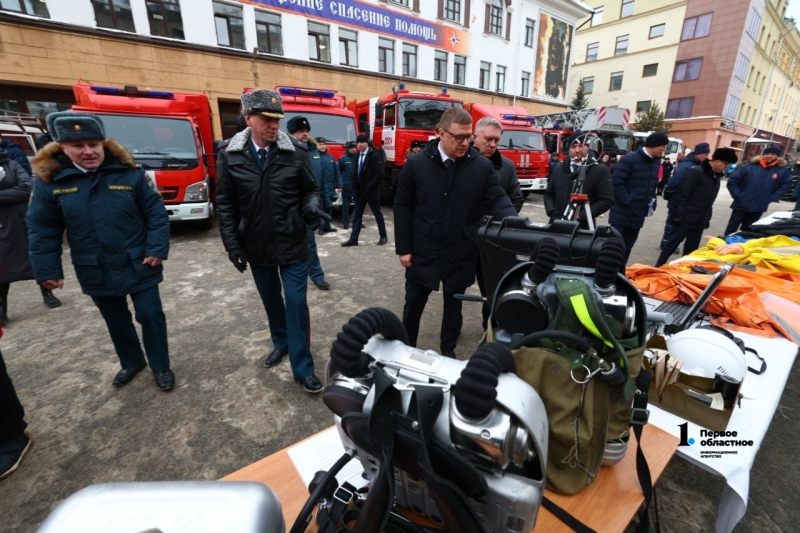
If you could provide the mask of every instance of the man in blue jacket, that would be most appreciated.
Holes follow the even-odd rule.
[[[15,161],[23,167],[29,176],[33,175],[31,165],[23,149],[19,144],[3,138],[1,133],[0,135],[0,149],[5,150],[8,154],[9,158]]]
[[[679,160],[672,176],[666,184],[664,197],[666,198],[672,195],[677,191],[683,177],[688,170],[695,166],[699,165],[709,157],[710,151],[710,145],[707,143],[699,143],[695,145],[693,152]],[[668,209],[669,213],[660,245],[661,250],[670,239],[673,231],[673,227],[669,221],[672,218],[671,213],[675,201],[671,197],[668,201]]]
[[[341,178],[338,165],[334,157],[328,152],[327,141],[322,137],[317,137],[317,149],[320,154],[322,162],[323,175],[327,197],[323,202],[325,212],[330,216],[332,216],[333,201],[336,195],[336,191],[340,186]],[[332,227],[330,221],[326,221],[319,229],[319,235],[337,231],[337,229]]]
[[[103,124],[97,116],[84,113],[59,112],[48,115],[46,124],[55,141],[37,154],[33,164],[37,177],[27,217],[30,256],[36,281],[47,289],[63,288],[62,239],[66,229],[73,265],[82,291],[91,297],[105,321],[122,367],[113,381],[114,387],[123,387],[150,363],[158,387],[165,391],[171,390],[175,383],[168,352],[167,329],[158,287],[163,278],[163,261],[167,259],[169,248],[169,221],[162,199],[153,182],[119,143],[106,138]],[[144,346],[143,352],[127,303],[128,295],[133,302],[136,320],[142,327]]]
[[[626,264],[640,231],[643,226],[645,217],[649,215],[651,209],[655,209],[656,190],[658,181],[658,172],[662,158],[669,140],[666,134],[659,132],[654,132],[647,137],[644,147],[634,152],[627,153],[615,166],[612,178],[614,201],[610,210],[609,224],[620,233],[626,245]]]
[[[781,150],[779,146],[770,146],[765,149],[761,156],[751,159],[750,163],[742,167],[729,178],[727,187],[733,198],[731,217],[723,234],[727,236],[759,220],[768,207],[770,203],[779,201],[791,186],[792,178],[786,161],[781,155]]]
[[[341,209],[342,219],[343,229],[349,229],[350,225],[349,221],[350,213],[350,203],[353,198],[353,178],[355,169],[357,164],[356,159],[357,146],[355,141],[348,141],[345,146],[347,152],[339,159],[338,164],[341,179],[339,183],[341,188],[342,204]]]

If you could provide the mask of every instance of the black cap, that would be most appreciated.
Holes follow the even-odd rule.
[[[576,142],[583,142],[583,138],[585,137],[585,133],[580,130],[577,130],[567,138],[567,146],[571,146]]]
[[[662,132],[654,132],[647,137],[644,146],[650,148],[668,145],[669,139],[667,135]]]
[[[316,143],[319,144],[326,144],[329,142],[323,137],[316,137]]]
[[[348,141],[347,143],[346,141],[345,148],[347,149],[356,148],[356,141]]]
[[[363,134],[357,136],[356,142],[360,143],[363,142],[367,143],[369,142],[369,138],[367,135]]]
[[[738,162],[738,158],[735,151],[731,148],[723,147],[715,150],[712,156],[712,159],[715,160],[723,161],[730,164],[734,164]]]

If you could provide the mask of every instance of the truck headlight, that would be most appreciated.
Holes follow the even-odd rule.
[[[204,180],[187,186],[185,196],[185,202],[204,202],[208,201],[208,189],[207,181]]]

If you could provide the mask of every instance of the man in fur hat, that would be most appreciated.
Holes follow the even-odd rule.
[[[728,180],[727,187],[733,199],[731,216],[724,232],[726,236],[746,227],[759,220],[771,202],[778,202],[791,186],[792,179],[787,162],[781,155],[781,148],[777,146],[768,146],[760,157],[754,157],[750,163],[739,168]]]
[[[105,320],[122,367],[113,381],[114,387],[123,387],[150,363],[157,386],[164,391],[172,390],[175,382],[168,353],[167,328],[158,287],[163,278],[162,262],[167,259],[169,248],[169,220],[163,201],[153,182],[142,169],[137,167],[131,154],[115,141],[106,138],[103,124],[98,116],[85,113],[58,112],[48,115],[47,124],[54,141],[39,152],[32,163],[37,176],[27,217],[30,255],[36,281],[47,289],[64,288],[61,257],[63,233],[66,229],[73,266],[83,292],[91,297]],[[142,325],[144,348],[143,352],[127,303],[128,295],[133,302],[136,320]]]
[[[307,298],[307,268],[309,256],[307,241],[307,223],[315,229],[330,218],[322,209],[320,190],[316,182],[306,148],[292,142],[287,134],[279,130],[280,119],[284,117],[281,97],[277,92],[262,89],[241,95],[242,109],[248,128],[234,136],[218,157],[218,217],[221,236],[229,258],[240,272],[244,273],[249,262],[254,280],[267,313],[273,346],[263,365],[269,368],[279,364],[289,354],[294,380],[310,393],[322,392],[322,384],[314,373],[314,363],[310,348],[310,325]]]

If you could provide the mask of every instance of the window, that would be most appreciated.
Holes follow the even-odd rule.
[[[761,23],[761,17],[758,13],[755,8],[751,8],[751,13],[750,22],[745,32],[755,40],[757,40],[759,26]]]
[[[652,26],[651,25],[649,35],[649,39],[657,38],[663,36],[665,31],[665,24],[661,24]]]
[[[130,4],[130,0],[92,0],[97,26],[104,28],[112,28],[124,31],[135,32],[135,28]],[[7,4],[7,0],[2,0],[3,7]]]
[[[283,55],[282,43],[281,16],[277,14],[256,10],[255,12],[258,47],[259,52],[274,54],[279,55]]]
[[[330,48],[329,27],[326,25],[308,21],[308,34],[309,58],[312,60],[331,63],[330,52]]]
[[[703,58],[689,59],[691,60],[680,61],[676,63],[673,80],[674,82],[694,80],[699,78],[702,66]]]
[[[488,32],[495,35],[502,35],[502,24],[503,4],[503,0],[492,0],[491,4],[487,4],[486,9],[487,10]]]
[[[651,101],[638,101],[636,107],[636,113],[643,112],[645,112],[649,110],[651,106]]]
[[[633,15],[634,11],[634,0],[622,0],[622,4],[620,18],[624,18]]]
[[[45,0],[0,0],[0,11],[5,10],[46,18],[50,18],[48,10],[46,5]]]
[[[532,19],[526,19],[525,27],[524,46],[529,47],[534,47],[534,34],[535,24]]]
[[[530,87],[530,72],[524,72],[524,70],[521,74],[521,83],[520,96],[528,96]]]
[[[604,6],[600,6],[595,8],[591,18],[590,26],[593,27],[598,25],[602,23],[603,21],[604,10]]]
[[[461,0],[445,0],[444,18],[457,23],[460,23],[461,19]]]
[[[234,48],[245,49],[244,33],[241,7],[230,5],[215,1],[213,4],[215,15],[215,20],[218,42],[219,45]]]
[[[623,78],[623,72],[615,72],[611,74],[609,87],[609,91],[621,90],[622,86]]]
[[[388,0],[392,3],[400,5],[405,7],[409,7],[409,1],[407,0]]]
[[[682,41],[709,36],[713,13],[709,13],[700,16],[687,19],[684,22],[681,38]]]
[[[394,73],[394,41],[392,40],[380,37],[379,42],[378,56],[379,58],[379,72]]]
[[[629,39],[629,35],[625,35],[617,37],[616,42],[615,51],[614,56],[627,54]]]
[[[405,43],[403,43],[402,59],[403,65],[403,76],[413,77],[417,77],[417,46]]]
[[[339,42],[340,64],[354,67],[358,67],[357,36],[357,32],[339,27]]]
[[[648,77],[655,76],[657,73],[658,69],[658,65],[657,63],[655,64],[651,64],[645,65],[644,64],[642,77]]]
[[[506,67],[502,66],[496,66],[496,92],[505,92],[505,83]]]
[[[441,51],[437,50],[435,51],[434,66],[434,79],[437,81],[447,82],[447,69],[448,53]]]
[[[467,58],[464,56],[454,55],[454,84],[465,85],[465,80],[466,66]]]
[[[587,77],[583,78],[583,82],[584,94],[592,94],[593,92],[594,82],[595,80],[594,76],[590,76],[592,77]]]
[[[490,77],[491,63],[485,62],[480,62],[480,77],[479,88],[482,89],[489,90],[490,86]]]
[[[734,73],[735,77],[743,81],[745,81],[750,63],[749,59],[743,54],[739,54],[738,63],[735,69]]]
[[[596,61],[598,57],[599,49],[599,43],[598,42],[594,43],[587,44],[586,62]]]
[[[146,5],[151,35],[179,39],[184,39],[180,6],[177,0],[147,0]]]
[[[685,97],[687,98],[670,99],[667,104],[666,117],[667,119],[682,118],[689,118],[692,114],[692,110],[694,97]]]

